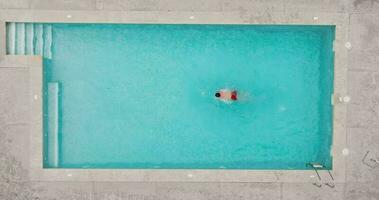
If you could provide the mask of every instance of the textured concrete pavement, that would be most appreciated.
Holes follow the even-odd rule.
[[[164,199],[171,200],[200,199],[224,200],[243,199],[262,199],[305,200],[309,199],[320,200],[326,199],[331,200],[368,200],[379,199],[379,168],[374,169],[362,164],[362,158],[368,150],[379,157],[379,0],[232,0],[210,0],[206,1],[194,0],[188,1],[168,0],[0,0],[0,9],[73,10],[106,10],[129,11],[237,11],[242,15],[246,12],[255,12],[259,15],[269,15],[275,12],[282,12],[289,16],[296,16],[299,12],[326,13],[349,13],[349,30],[348,35],[352,46],[348,56],[348,93],[351,97],[351,101],[348,105],[347,124],[347,146],[349,150],[349,154],[347,158],[346,183],[337,184],[335,188],[324,187],[318,188],[308,183],[163,183],[87,182],[30,182],[28,169],[29,117],[29,104],[27,100],[29,88],[29,69],[9,68],[0,68],[0,200],[23,199],[64,199],[71,200],[78,199],[103,200],[120,199],[147,200]]]

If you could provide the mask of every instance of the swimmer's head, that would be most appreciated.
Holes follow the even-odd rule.
[[[222,95],[218,92],[216,92],[215,95],[216,97],[220,97]]]

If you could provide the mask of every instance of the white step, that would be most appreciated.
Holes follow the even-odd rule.
[[[16,23],[16,54],[19,55],[24,55],[25,53],[25,24],[23,23]]]
[[[43,25],[41,24],[35,24],[34,29],[34,55],[43,55]]]
[[[56,82],[49,82],[48,85],[48,133],[47,131],[48,139],[48,157],[47,159],[49,167],[58,167],[59,163],[59,84]]]
[[[16,24],[13,22],[9,22],[11,23],[7,23],[7,54],[13,55],[14,53],[15,55],[15,50],[16,42],[15,44],[16,38]]]
[[[50,25],[45,25],[44,28],[44,47],[43,54],[45,58],[51,59],[52,57],[51,48],[52,50],[52,26]]]
[[[25,25],[26,31],[26,36],[25,40],[26,52],[27,55],[32,55],[34,54],[33,50],[34,46],[34,25],[32,23],[28,23]]]

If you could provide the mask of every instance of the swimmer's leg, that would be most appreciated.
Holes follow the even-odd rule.
[[[227,104],[231,104],[232,102],[233,101],[222,99],[220,99],[220,101]]]
[[[244,101],[242,102],[251,101],[252,99],[252,98],[250,94],[251,93],[245,92],[241,92],[237,91],[237,101]]]

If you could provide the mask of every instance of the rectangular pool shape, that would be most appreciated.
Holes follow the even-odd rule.
[[[333,44],[336,26],[264,25],[190,25],[140,24],[24,24],[20,35],[20,23],[7,24],[8,37],[7,54],[23,52],[42,55],[44,59],[43,80],[44,168],[121,168],[144,169],[262,169],[295,170],[310,169],[306,163],[319,163],[332,170],[331,148],[333,131],[331,97],[333,93],[333,75],[334,59]],[[221,89],[237,90],[238,100],[231,102],[220,101],[214,94]],[[24,33],[24,44],[17,38]]]

